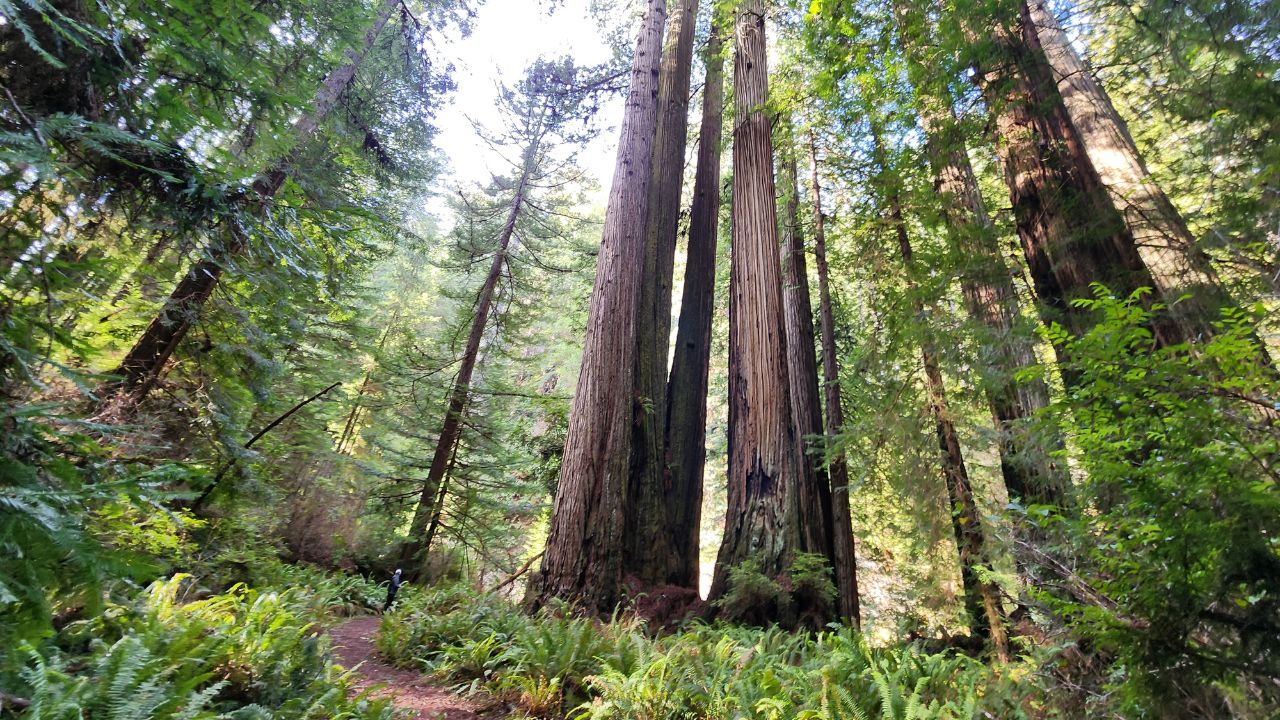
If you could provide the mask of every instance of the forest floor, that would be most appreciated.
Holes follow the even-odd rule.
[[[330,631],[335,658],[345,668],[357,668],[355,690],[362,691],[373,687],[373,697],[389,698],[396,707],[414,713],[409,717],[419,720],[490,720],[504,715],[429,683],[420,673],[392,667],[378,657],[373,646],[373,640],[382,618],[374,616],[357,618],[334,627]]]

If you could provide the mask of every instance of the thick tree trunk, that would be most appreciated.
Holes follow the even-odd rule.
[[[671,10],[659,76],[658,109],[645,231],[645,256],[637,330],[635,394],[645,405],[634,426],[631,453],[631,480],[628,519],[634,522],[625,537],[624,575],[640,589],[678,583],[688,562],[669,543],[668,523],[673,520],[670,506],[685,499],[671,496],[664,455],[666,389],[674,258],[681,197],[688,116],[688,99],[698,0],[675,0]]]
[[[798,493],[801,472],[791,414],[777,231],[770,119],[763,111],[768,89],[764,9],[761,0],[744,0],[738,9],[734,66],[735,122],[733,148],[733,189],[729,348],[728,488],[725,528],[710,595],[714,599],[727,593],[729,569],[748,560],[758,563],[765,576],[783,575],[798,551],[804,551]]]
[[[895,18],[917,83],[917,106],[926,138],[926,149],[950,242],[964,262],[960,284],[969,315],[989,333],[983,344],[983,387],[1000,439],[1002,475],[1010,496],[1031,503],[1059,504],[1068,479],[1050,454],[1064,446],[1057,433],[1042,438],[1030,424],[1036,413],[1049,404],[1048,385],[1040,378],[1018,382],[1019,373],[1038,364],[1030,338],[1019,332],[1020,312],[1012,275],[1001,256],[997,236],[980,191],[956,118],[949,88],[930,77],[918,51],[925,41],[918,34],[920,18],[902,1],[894,3]]]
[[[974,633],[990,643],[998,658],[1003,662],[1010,658],[999,589],[992,581],[982,579],[992,571],[985,554],[985,531],[979,517],[957,431],[947,405],[944,383],[934,342],[927,329],[921,348],[929,410],[934,420],[950,507],[953,531],[959,557],[965,605]],[[891,222],[908,277],[908,284],[915,289],[913,252],[902,211],[900,197],[895,184],[888,177],[880,135],[873,127],[875,150],[882,177],[886,179],[884,190]],[[913,305],[917,317],[926,318],[927,310],[918,297]]]
[[[835,327],[826,250],[825,221],[822,210],[821,191],[815,138],[811,130],[809,138],[809,150],[812,173],[811,188],[813,207],[815,265],[818,277],[825,414],[825,435],[829,441],[839,434],[843,425],[837,348],[835,338]],[[832,491],[833,546],[834,566],[840,617],[856,627],[861,627],[855,548],[853,536],[848,468],[843,452],[830,456],[827,467]]]
[[[147,393],[210,297],[230,259],[242,251],[247,241],[242,229],[232,228],[226,245],[210,247],[207,256],[188,271],[136,343],[113,372],[122,379],[110,390],[123,390],[136,401]],[[401,4],[401,0],[386,0],[373,24],[366,33],[361,47],[346,50],[346,62],[324,79],[308,110],[294,124],[295,145],[300,145],[310,138],[350,83],[377,36]],[[284,157],[252,184],[253,201],[260,203],[270,200],[283,185],[290,159]]]
[[[589,313],[581,369],[572,409],[545,553],[540,573],[530,580],[529,604],[535,608],[556,597],[595,611],[609,614],[622,598],[622,578],[632,427],[638,403],[633,393],[641,272],[644,255],[644,233],[657,109],[657,84],[666,0],[649,0],[640,30],[610,196]]]
[[[948,126],[954,127],[955,117],[949,112],[940,127],[939,119],[922,113],[930,156],[950,238],[959,255],[967,259],[960,283],[969,315],[989,332],[990,343],[984,347],[983,388],[996,426],[1000,433],[1001,470],[1009,495],[1025,502],[1059,504],[1068,481],[1065,471],[1051,455],[1063,447],[1062,438],[1054,432],[1042,437],[1032,425],[1036,413],[1049,405],[1048,384],[1039,377],[1019,382],[1019,374],[1039,364],[1029,336],[1020,333],[1020,312],[1011,274],[1000,255],[996,233],[985,207],[975,174],[962,145],[947,145]]]
[[[406,541],[401,550],[400,565],[410,578],[418,578],[426,563],[433,531],[428,532],[428,526],[437,527],[447,488],[447,474],[460,439],[464,413],[470,398],[470,387],[484,334],[487,328],[494,294],[507,260],[509,246],[525,202],[526,192],[539,150],[536,140],[525,151],[522,169],[505,222],[500,233],[490,268],[478,294],[473,318],[457,374],[450,393],[442,426]]]
[[[831,489],[824,464],[813,446],[813,438],[822,435],[823,427],[818,387],[814,324],[803,237],[799,221],[799,187],[794,141],[789,123],[784,120],[779,139],[779,150],[782,208],[780,227],[781,264],[783,275],[783,302],[791,408],[802,475],[797,490],[802,515],[805,546],[823,554],[834,567]]]
[[[724,93],[723,62],[717,18],[713,19],[707,46],[706,72],[683,292],[670,377],[667,385],[665,437],[667,496],[669,546],[675,560],[668,580],[676,586],[695,587],[699,580],[699,545],[702,493],[706,450],[705,439],[706,411],[716,276],[718,218],[720,203],[720,172]]]
[[[994,115],[998,150],[1003,164],[1017,228],[1045,322],[1060,322],[1073,333],[1083,333],[1094,323],[1094,312],[1073,305],[1073,300],[1094,298],[1092,283],[1101,283],[1122,298],[1143,287],[1157,287],[1138,250],[1134,236],[1112,203],[1073,126],[1024,6],[1015,30],[997,22],[992,29],[992,40],[999,57],[983,63],[975,76]],[[1173,344],[1189,339],[1184,328],[1161,314],[1152,327],[1159,344]],[[1066,369],[1069,383],[1074,373]]]
[[[1044,0],[1025,0],[1023,7],[1023,19],[1043,50],[1065,110],[1105,191],[1133,235],[1139,254],[1149,270],[1161,297],[1171,304],[1169,311],[1186,338],[1206,337],[1214,333],[1212,324],[1222,307],[1233,304],[1207,258],[1198,248],[1185,220],[1151,176],[1126,125],[1091,70],[1075,50]]]

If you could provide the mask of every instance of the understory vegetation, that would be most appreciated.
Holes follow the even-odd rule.
[[[141,718],[199,720],[203,719],[334,718],[389,720],[395,716],[388,702],[353,693],[349,674],[332,665],[328,637],[319,623],[329,620],[331,609],[350,610],[352,601],[363,602],[349,582],[320,581],[321,588],[275,587],[265,582],[257,590],[238,584],[219,594],[208,595],[188,575],[178,574],[165,581],[157,581],[126,604],[109,603],[92,617],[68,623],[40,651],[26,643],[15,654],[26,662],[17,675],[29,692],[18,709],[31,719],[100,718],[118,720]]]
[[[931,651],[916,643],[875,649],[854,629],[836,626],[813,634],[695,621],[675,631],[657,634],[640,619],[616,618],[608,622],[575,616],[562,607],[530,616],[511,603],[491,595],[478,598],[471,587],[452,586],[419,593],[384,619],[376,643],[381,654],[399,666],[418,669],[460,692],[487,694],[534,718],[604,719],[719,718],[838,720],[859,718],[920,719],[1071,717],[1064,707],[1054,708],[1037,676],[1039,659],[1026,658],[997,670],[960,653]]]

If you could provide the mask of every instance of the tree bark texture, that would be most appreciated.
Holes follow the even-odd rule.
[[[975,76],[994,115],[997,147],[1004,169],[1017,229],[1045,322],[1060,322],[1075,335],[1087,331],[1095,319],[1091,310],[1072,306],[1072,300],[1094,298],[1093,283],[1101,283],[1122,298],[1139,288],[1157,286],[1137,249],[1134,236],[1114,207],[1073,126],[1032,26],[1026,17],[1016,17],[1013,28],[997,22],[989,29],[996,57],[982,59]],[[1175,344],[1188,338],[1181,327],[1160,315],[1152,327],[1158,344]],[[1068,383],[1073,374],[1066,370]]]
[[[779,228],[783,279],[783,303],[792,414],[801,469],[800,482],[797,489],[803,523],[804,543],[807,548],[816,548],[834,566],[831,489],[824,463],[819,456],[820,448],[814,447],[813,439],[822,435],[823,425],[818,388],[814,324],[803,235],[799,221],[799,188],[794,139],[790,124],[784,121],[779,134],[779,148],[782,212]]]
[[[658,79],[666,1],[649,0],[640,28],[598,262],[596,278],[590,302],[582,362],[571,413],[545,554],[539,575],[531,579],[529,604],[535,608],[556,597],[596,612],[610,613],[621,599],[631,437],[637,402],[633,396],[638,312],[647,202],[657,110]]]
[[[783,574],[798,551],[804,550],[797,492],[801,474],[791,413],[778,244],[770,119],[763,111],[768,89],[764,9],[761,0],[745,0],[737,9],[734,72],[735,123],[733,146],[733,188],[729,350],[728,488],[724,538],[718,556],[710,596],[717,599],[727,591],[730,568],[750,559],[770,578]]]
[[[666,469],[669,546],[676,562],[668,579],[671,584],[694,588],[699,579],[699,538],[706,449],[705,436],[717,255],[721,149],[724,96],[723,62],[718,24],[714,18],[707,46],[706,74],[691,211],[685,277],[670,377],[666,388],[665,457]]]
[[[813,206],[814,244],[815,263],[818,280],[823,376],[824,414],[824,432],[829,441],[841,432],[843,420],[834,316],[826,251],[825,219],[822,211],[821,188],[818,165],[816,139],[811,131],[809,137],[809,152],[812,172],[811,191]],[[857,580],[855,547],[853,535],[848,466],[842,451],[829,457],[827,467],[832,494],[832,537],[835,582],[837,587],[840,618],[861,628],[860,605]]]
[[[112,373],[122,378],[114,389],[124,390],[138,400],[147,393],[211,296],[231,258],[244,250],[247,240],[242,228],[234,227],[229,230],[230,238],[225,245],[211,247],[206,257],[191,267],[135,344]],[[366,33],[361,46],[345,51],[346,62],[326,77],[312,101],[311,108],[294,123],[295,146],[301,145],[311,137],[353,79],[360,65],[391,16],[401,5],[401,0],[386,0],[373,24]],[[253,202],[261,204],[270,200],[282,188],[291,158],[286,156],[257,178],[250,188]]]
[[[635,394],[643,403],[635,423],[631,451],[631,481],[628,519],[635,522],[626,535],[625,575],[637,590],[681,582],[689,560],[678,556],[678,549],[672,546],[668,525],[684,513],[672,505],[686,500],[672,494],[664,450],[666,398],[674,258],[681,198],[688,119],[688,99],[698,0],[676,0],[672,4],[659,75],[658,110],[645,231],[645,257],[637,330]]]
[[[992,571],[985,553],[985,532],[979,517],[957,431],[948,408],[944,383],[933,338],[926,326],[921,351],[929,409],[934,421],[939,447],[944,480],[947,488],[954,536],[958,551],[965,605],[974,634],[990,643],[998,658],[1003,662],[1010,658],[999,589],[992,581],[982,579]],[[903,215],[899,193],[893,181],[889,180],[881,138],[873,126],[875,151],[881,175],[886,179],[884,190],[891,224],[894,230],[911,288],[915,289],[913,252]],[[925,320],[928,311],[918,296],[913,304],[916,316]]]
[[[507,260],[509,247],[524,204],[529,181],[540,150],[535,140],[524,152],[524,161],[507,216],[499,236],[490,268],[477,296],[474,313],[458,371],[449,396],[445,415],[428,472],[410,527],[408,538],[402,547],[400,565],[411,578],[417,578],[426,564],[431,538],[439,522],[439,517],[447,492],[448,480],[447,476],[461,436],[463,417],[470,398],[470,388],[482,341],[488,325],[494,294]]]
[[[1221,308],[1233,304],[1207,258],[1198,248],[1184,219],[1151,175],[1126,125],[1090,68],[1076,52],[1045,0],[1025,0],[1022,7],[1023,20],[1042,48],[1064,107],[1108,196],[1131,232],[1141,257],[1150,272],[1160,297],[1170,304],[1170,316],[1182,326],[1182,334],[1187,338],[1206,337],[1214,333],[1212,324]]]

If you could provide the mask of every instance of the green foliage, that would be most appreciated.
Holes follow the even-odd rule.
[[[149,581],[190,548],[188,532],[198,525],[187,514],[169,511],[162,503],[168,498],[163,488],[188,479],[191,470],[175,464],[159,463],[151,466],[112,459],[93,425],[55,420],[61,408],[45,403],[8,408],[0,417],[4,431],[0,436],[0,649],[0,678],[11,672],[18,661],[12,654],[22,642],[34,642],[52,632],[54,614],[70,616],[100,608],[103,592],[119,586],[128,590],[130,580]]]
[[[136,606],[112,608],[100,617],[70,625],[56,638],[60,644],[88,643],[87,655],[80,657],[53,650],[46,654],[29,649],[22,679],[31,704],[24,717],[33,720],[80,717],[124,718],[333,718],[390,720],[392,713],[386,702],[350,696],[350,681],[330,664],[327,640],[307,619],[309,602],[302,591],[261,592],[238,586],[223,594],[187,603],[188,577],[180,575],[153,586]]]
[[[724,620],[763,626],[778,624],[787,627],[806,626],[819,627],[824,619],[833,615],[836,593],[829,563],[823,556],[807,553],[797,553],[784,574],[776,578],[767,576],[762,570],[759,559],[751,558],[729,569],[726,592],[713,603]]]
[[[359,575],[329,572],[304,564],[286,564],[274,558],[268,558],[255,568],[252,574],[254,587],[278,588],[293,590],[311,609],[310,616],[317,622],[327,619],[357,616],[382,609],[386,593],[385,583],[380,584]]]
[[[1128,716],[1161,715],[1176,707],[1215,707],[1216,686],[1235,689],[1266,707],[1280,707],[1280,698],[1269,679],[1280,673],[1280,492],[1275,468],[1280,460],[1280,442],[1274,430],[1277,380],[1272,366],[1259,363],[1261,350],[1253,333],[1257,316],[1234,310],[1225,312],[1217,334],[1199,345],[1154,348],[1150,326],[1162,307],[1145,308],[1142,297],[1114,298],[1099,286],[1096,299],[1080,302],[1097,313],[1098,325],[1084,336],[1072,339],[1056,328],[1052,332],[1069,350],[1072,360],[1064,369],[1079,378],[1056,412],[1074,419],[1068,429],[1088,472],[1081,489],[1089,509],[1079,518],[1055,518],[1066,525],[1065,566],[1078,567],[1079,576],[1062,578],[1068,598],[1052,601],[1055,611],[1112,663],[1106,682]]]
[[[701,623],[671,635],[652,638],[638,625],[625,620],[608,623],[545,614],[530,618],[503,601],[455,587],[427,593],[386,618],[379,633],[378,647],[384,655],[413,663],[466,689],[487,691],[535,717],[610,718],[662,719],[667,718],[821,719],[1017,718],[1053,716],[1028,660],[995,671],[961,655],[926,653],[915,647],[875,649],[850,628],[812,634]]]

